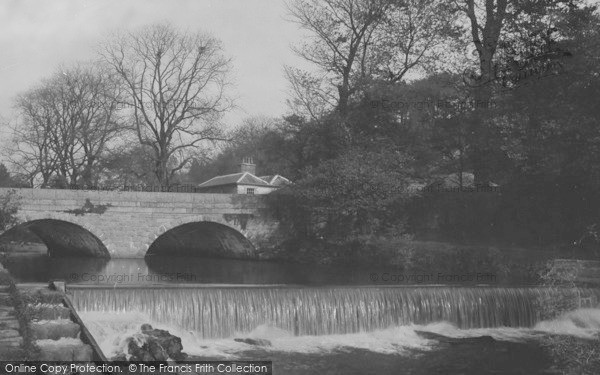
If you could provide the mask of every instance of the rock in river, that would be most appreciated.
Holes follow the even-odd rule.
[[[127,351],[131,356],[130,360],[135,361],[165,361],[168,359],[180,360],[184,359],[188,356],[182,352],[183,347],[181,343],[181,339],[171,334],[167,330],[154,329],[150,324],[144,324],[141,328],[141,335],[134,337],[128,338]]]

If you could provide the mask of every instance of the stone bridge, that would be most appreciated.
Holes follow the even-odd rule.
[[[18,213],[19,227],[28,229],[37,235],[46,245],[51,256],[89,256],[123,258],[138,258],[158,254],[212,256],[247,259],[261,258],[278,226],[278,222],[269,215],[264,197],[243,195],[186,193],[107,191],[43,189],[12,189],[0,188],[0,197],[6,194],[11,190],[15,190],[20,204]]]

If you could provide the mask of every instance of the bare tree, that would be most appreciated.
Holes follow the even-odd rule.
[[[347,114],[350,97],[359,92],[371,79],[379,79],[394,83],[403,80],[408,72],[436,57],[435,50],[440,47],[451,30],[454,17],[444,3],[432,0],[295,0],[287,6],[292,19],[310,33],[310,38],[295,50],[298,55],[317,66],[324,76],[320,77],[302,71],[287,69],[286,73],[291,83],[296,104],[303,105],[313,117],[318,110],[334,101],[334,107],[343,115]],[[318,81],[324,80],[338,92],[332,101],[332,91]]]
[[[49,79],[44,80],[39,87],[19,96],[16,101],[16,107],[22,120],[13,126],[13,163],[21,172],[27,175],[26,179],[32,184],[39,179],[42,186],[47,187],[53,177],[65,184],[72,185],[88,186],[93,184],[94,170],[98,164],[98,160],[122,129],[122,125],[117,117],[118,101],[117,81],[107,73],[89,65],[80,64],[72,67],[62,67]]]
[[[224,57],[221,45],[217,39],[198,33],[184,32],[166,24],[158,24],[141,28],[137,31],[118,34],[103,44],[100,54],[120,77],[127,95],[123,103],[132,110],[133,128],[141,145],[150,147],[153,151],[154,173],[159,183],[169,185],[174,175],[191,161],[192,157],[187,152],[199,147],[206,140],[212,141],[222,139],[218,121],[222,113],[231,108],[232,104],[225,95],[230,67],[230,60]]]
[[[32,187],[36,185],[38,180],[41,187],[47,187],[57,167],[57,157],[51,144],[52,135],[55,116],[47,104],[52,93],[46,88],[39,87],[17,97],[15,105],[20,113],[20,119],[16,122],[12,123],[10,127],[13,134],[12,143],[8,150],[7,158],[11,167],[18,176]]]
[[[286,77],[290,84],[291,88],[291,99],[287,100],[288,106],[292,109],[295,114],[302,115],[312,119],[317,120],[337,106],[338,102],[338,96],[335,89],[328,83],[326,73],[319,76],[306,71],[288,66],[285,66],[284,70]]]
[[[88,186],[96,184],[99,173],[100,160],[109,149],[113,141],[124,132],[124,123],[120,115],[120,102],[123,94],[118,80],[114,73],[104,67],[97,71],[84,70],[75,74],[81,76],[82,82],[79,89],[81,105],[78,110],[79,122],[76,134],[77,139],[80,144],[84,156],[81,175],[84,184]]]
[[[59,175],[71,185],[78,184],[86,186],[93,185],[92,177],[94,169],[102,152],[106,150],[107,143],[117,135],[122,129],[122,125],[117,118],[118,85],[115,77],[111,77],[106,70],[99,71],[89,67],[77,66],[69,69],[61,69],[49,83],[54,88],[55,98],[51,103],[55,112],[60,117],[55,126],[53,145],[59,160],[58,169]]]
[[[356,90],[357,81],[365,70],[363,64],[368,52],[368,47],[374,32],[383,19],[386,12],[389,7],[389,1],[381,0],[297,0],[288,4],[289,12],[295,22],[312,34],[309,40],[294,50],[297,54],[308,61],[315,64],[323,71],[329,74],[330,83],[337,89],[337,109],[343,116],[347,113],[349,98]]]
[[[370,75],[392,83],[401,82],[410,71],[420,68],[423,72],[432,66],[437,65],[438,61],[449,48],[449,42],[458,35],[459,28],[456,24],[457,18],[449,4],[443,1],[435,0],[390,0],[391,4],[387,9],[384,19],[371,37],[371,44],[369,54],[365,54],[364,60],[361,65],[364,70],[363,75]]]

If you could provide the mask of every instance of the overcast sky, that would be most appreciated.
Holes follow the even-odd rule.
[[[59,64],[92,58],[97,44],[110,30],[138,27],[149,23],[167,21],[184,28],[206,31],[222,41],[227,55],[233,58],[235,87],[232,92],[240,108],[227,115],[224,121],[234,126],[247,116],[259,115],[280,116],[286,112],[285,102],[288,86],[283,74],[283,64],[295,65],[302,64],[290,49],[290,44],[300,42],[302,33],[296,25],[288,21],[284,2],[278,0],[35,0],[1,0],[0,8],[0,117],[11,118],[13,98],[53,72]],[[6,130],[2,129],[0,135],[7,136]]]

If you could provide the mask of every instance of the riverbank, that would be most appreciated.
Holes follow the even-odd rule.
[[[78,360],[83,361],[90,361],[97,357],[103,358],[98,348],[95,352],[101,355],[95,355],[92,346],[86,343],[93,340],[81,322],[76,319],[77,315],[73,308],[69,306],[63,292],[35,284],[22,285],[18,286],[8,270],[0,263],[0,360],[44,360],[51,361],[55,360],[66,361]],[[82,332],[87,334],[85,338],[86,342],[82,341]]]
[[[26,320],[22,313],[19,313],[21,307],[18,300],[16,287],[7,270],[0,264],[0,360],[10,360],[29,359],[32,353],[26,349],[29,349],[28,341],[23,338],[26,328]]]
[[[271,258],[279,261],[302,264],[312,264],[342,266],[358,266],[376,269],[384,268],[396,271],[427,274],[447,273],[486,273],[495,275],[497,280],[512,280],[513,282],[530,284],[539,282],[539,272],[544,269],[550,260],[573,257],[573,253],[555,248],[539,249],[503,246],[459,244],[429,241],[408,240],[403,238],[368,237],[340,243],[333,243],[318,239],[288,240],[279,250],[274,252]]]

